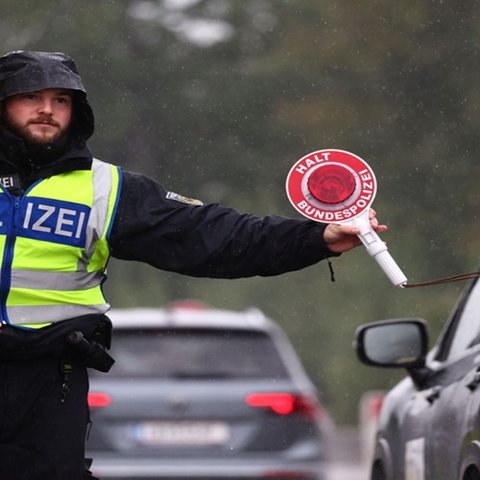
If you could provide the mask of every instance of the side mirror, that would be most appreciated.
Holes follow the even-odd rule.
[[[425,366],[425,359],[428,349],[428,335],[426,323],[420,319],[397,319],[374,322],[359,327],[356,332],[354,345],[359,359],[363,364],[385,367],[403,367],[408,369]]]

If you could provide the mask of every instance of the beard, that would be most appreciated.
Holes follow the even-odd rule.
[[[21,124],[13,119],[11,115],[7,114],[5,106],[0,101],[0,139],[4,141],[4,150],[0,149],[0,157],[2,153],[7,155],[11,163],[27,174],[31,174],[33,164],[38,167],[52,164],[59,160],[72,145],[75,140],[72,136],[72,131],[74,127],[70,125],[66,128],[53,127],[56,122],[47,119],[47,123],[52,124],[52,129],[54,134],[47,137],[32,133],[28,126],[28,122]],[[45,121],[38,118],[33,121]]]
[[[21,138],[27,143],[35,145],[49,145],[54,143],[68,132],[68,128],[62,128],[60,124],[48,116],[39,116],[30,120],[25,123],[21,123],[17,121],[3,108],[1,119],[5,127],[9,129],[12,133]],[[37,124],[48,125],[48,131],[42,131],[42,127],[36,127]]]

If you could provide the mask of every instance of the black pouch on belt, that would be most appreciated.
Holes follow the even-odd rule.
[[[71,355],[73,361],[77,361],[89,367],[97,368],[94,364],[99,364],[101,371],[107,371],[114,362],[111,356],[107,353],[106,349],[110,348],[112,327],[110,319],[106,316],[101,314],[92,314],[62,321],[40,329],[26,329],[9,325],[3,325],[0,329],[0,360],[29,360],[44,357],[64,357],[67,352]],[[84,340],[83,345],[70,341],[72,333]],[[94,347],[88,351],[85,347],[85,342]],[[95,357],[93,361],[89,360],[89,353]]]

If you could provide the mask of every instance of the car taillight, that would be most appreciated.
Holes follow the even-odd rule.
[[[99,392],[89,392],[87,398],[88,406],[94,408],[101,408],[106,407],[110,405],[112,400],[110,395],[105,393]]]
[[[271,410],[274,414],[283,415],[299,414],[311,420],[318,420],[322,413],[321,408],[317,400],[310,396],[279,392],[265,392],[263,393],[251,393],[245,397],[246,404],[252,407],[259,408],[265,408]]]

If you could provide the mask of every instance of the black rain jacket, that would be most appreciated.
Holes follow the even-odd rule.
[[[168,195],[168,191],[151,178],[130,172],[123,172],[120,201],[109,239],[112,256],[120,259],[143,261],[157,268],[194,276],[236,278],[258,275],[267,276],[300,269],[333,255],[323,241],[324,225],[309,221],[288,219],[276,216],[258,217],[215,204],[205,205],[194,205],[178,200],[179,196]],[[8,96],[49,88],[66,88],[74,91],[72,127],[66,136],[49,145],[32,145],[15,134],[3,122],[4,116],[0,116],[0,175],[16,175],[16,186],[13,193],[20,194],[35,180],[73,170],[91,168],[92,157],[86,143],[94,130],[94,116],[87,99],[86,92],[73,60],[61,53],[32,52],[17,51],[0,57],[0,108]]]
[[[167,198],[167,191],[159,184],[145,176],[125,172],[118,211],[109,241],[113,257],[129,260],[139,260],[162,269],[195,276],[233,278],[257,275],[267,276],[303,268],[331,255],[323,240],[324,225],[308,221],[288,219],[277,216],[260,217],[248,214],[242,214],[233,209],[214,204],[198,206]]]

